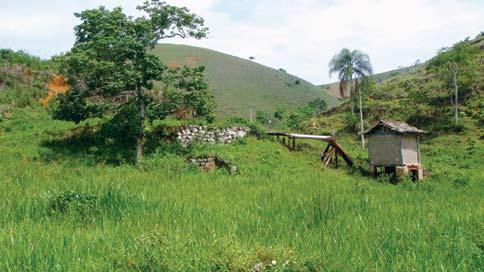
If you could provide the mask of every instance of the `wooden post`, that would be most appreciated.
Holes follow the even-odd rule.
[[[331,146],[330,145],[329,143],[324,150],[321,155],[321,159],[324,163],[325,156],[326,157],[329,150]]]
[[[368,171],[370,176],[372,177],[376,177],[377,175],[377,167],[375,166],[370,166]]]
[[[335,167],[338,168],[339,167],[338,156],[338,152],[335,152]]]
[[[292,140],[293,141],[292,144],[292,150],[295,151],[296,138],[294,136]]]

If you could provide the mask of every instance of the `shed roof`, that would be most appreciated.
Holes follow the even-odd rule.
[[[402,134],[423,134],[428,132],[419,129],[408,124],[404,122],[398,121],[392,121],[380,120],[380,121],[368,129],[363,132],[364,135],[372,133],[374,130],[382,126],[383,126],[395,132]]]

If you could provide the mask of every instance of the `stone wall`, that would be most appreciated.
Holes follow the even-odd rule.
[[[216,128],[209,128],[206,126],[187,126],[181,128],[177,133],[177,139],[184,145],[194,141],[213,144],[217,143],[226,144],[230,143],[237,139],[245,137],[248,133],[250,129],[243,127],[238,127]]]

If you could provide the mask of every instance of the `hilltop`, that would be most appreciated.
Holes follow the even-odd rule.
[[[206,79],[215,96],[217,103],[217,112],[219,116],[232,116],[247,117],[251,108],[255,111],[274,112],[278,105],[283,105],[289,110],[305,104],[318,98],[323,98],[330,107],[337,105],[337,99],[324,92],[318,87],[298,77],[281,70],[277,70],[257,63],[253,61],[240,58],[209,49],[184,45],[166,44],[161,44],[156,47],[155,52],[168,67],[179,67],[185,65],[191,66],[202,65],[206,66]]]

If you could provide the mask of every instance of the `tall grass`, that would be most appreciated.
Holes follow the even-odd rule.
[[[451,138],[438,138],[423,146],[424,162],[432,168],[433,177],[424,183],[404,183],[397,186],[378,182],[356,173],[350,173],[343,169],[322,169],[316,151],[290,152],[275,142],[252,139],[226,146],[200,146],[193,152],[219,155],[239,166],[241,174],[231,177],[224,169],[205,173],[189,165],[184,155],[169,153],[162,156],[154,154],[147,157],[142,170],[128,164],[117,165],[93,162],[88,153],[77,153],[78,158],[64,157],[46,160],[44,154],[50,150],[43,142],[65,137],[72,124],[50,120],[45,116],[26,111],[14,113],[14,118],[0,123],[0,212],[0,271],[247,271],[258,265],[269,271],[360,271],[365,270],[388,271],[477,271],[483,268],[483,229],[482,170],[478,169],[483,151],[482,142],[476,141],[466,154],[456,153],[462,146]],[[365,152],[346,139],[342,144],[354,157],[363,156]],[[52,209],[54,203],[67,203],[63,209]]]

